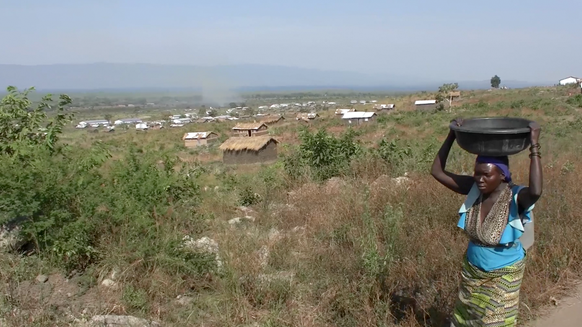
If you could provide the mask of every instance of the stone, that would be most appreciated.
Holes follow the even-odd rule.
[[[160,327],[161,325],[156,322],[149,321],[145,319],[125,315],[100,315],[94,316],[91,320],[91,326],[96,327]]]
[[[21,229],[20,224],[26,220],[26,217],[20,217],[11,220],[4,224],[0,228],[0,252],[8,252],[16,250],[22,247],[27,242],[20,236]]]
[[[236,208],[238,209],[237,210],[241,212],[246,215],[254,214],[256,212],[253,209],[245,206],[240,206]]]
[[[188,235],[183,238],[183,247],[191,251],[200,252],[211,254],[215,255],[216,264],[219,270],[222,268],[223,264],[219,254],[219,247],[218,243],[214,240],[206,236],[201,238],[197,240],[194,240]]]
[[[401,177],[393,178],[392,181],[397,185],[407,185],[412,183],[412,179],[409,178],[405,176],[399,176]]]
[[[187,306],[191,304],[194,300],[192,297],[186,296],[178,295],[176,301],[176,303],[182,306]]]
[[[250,222],[254,222],[255,220],[255,218],[251,216],[246,216],[244,217],[237,217],[229,220],[228,223],[232,226],[238,225],[239,224],[245,221]]]
[[[283,271],[271,274],[259,274],[258,277],[259,281],[260,281],[264,283],[268,283],[272,282],[276,280],[282,281],[291,282],[295,276],[294,272]]]
[[[118,284],[114,281],[110,279],[104,279],[101,284],[103,286],[109,288],[115,288],[117,285]]]
[[[269,260],[270,252],[269,248],[265,245],[261,247],[258,252],[259,262],[260,266],[264,268],[268,265]]]
[[[42,283],[46,283],[49,279],[49,277],[45,275],[39,275],[36,277],[36,281],[42,284]]]

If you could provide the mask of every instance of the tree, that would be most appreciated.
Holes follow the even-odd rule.
[[[112,117],[112,115],[110,114],[105,114],[104,117],[104,119],[108,121],[110,123],[111,123]]]
[[[44,96],[39,104],[33,109],[33,103],[29,98],[30,92],[34,91],[34,88],[27,89],[20,93],[16,87],[11,86],[7,88],[7,95],[0,102],[0,154],[24,154],[36,147],[44,146],[52,152],[57,152],[61,149],[56,145],[64,126],[72,121],[73,115],[65,111],[65,107],[71,104],[72,100],[68,95],[60,95],[56,104],[54,102],[51,94]],[[50,119],[46,112],[52,109],[56,109],[56,115]]]
[[[236,108],[237,106],[238,105],[234,102],[230,102],[232,103],[229,103],[229,107],[232,108]]]
[[[456,91],[458,88],[458,83],[446,83],[439,87],[437,98],[438,101],[442,101],[443,99],[447,99],[449,102],[449,106],[452,106],[453,99],[453,95],[452,93]]]
[[[496,74],[495,76],[491,78],[491,87],[495,88],[499,88],[499,87],[501,83],[501,79]]]
[[[203,105],[198,111],[198,116],[202,117],[206,116],[206,111]]]

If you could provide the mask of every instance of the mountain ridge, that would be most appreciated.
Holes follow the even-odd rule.
[[[413,76],[370,74],[355,72],[292,67],[288,66],[251,64],[206,66],[188,65],[172,65],[133,63],[102,63],[76,64],[25,65],[0,64],[0,86],[5,87],[11,85],[22,88],[34,86],[38,90],[64,90],[79,91],[127,89],[189,89],[207,91],[227,91],[245,92],[266,90],[339,89],[383,90],[406,91],[431,90],[446,82],[438,79],[430,79]],[[489,81],[457,81],[461,89],[489,88]],[[502,81],[502,85],[513,87],[527,87],[541,84],[522,81]]]

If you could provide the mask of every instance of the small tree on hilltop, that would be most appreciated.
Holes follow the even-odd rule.
[[[453,98],[453,92],[454,92],[459,88],[458,83],[448,83],[444,84],[440,87],[436,98],[439,102],[445,99],[450,102],[449,103],[449,107],[452,106]]]
[[[499,88],[500,84],[501,84],[501,80],[499,76],[495,75],[495,76],[491,78],[491,87],[495,88]]]

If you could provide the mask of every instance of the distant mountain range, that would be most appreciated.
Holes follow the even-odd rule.
[[[370,75],[354,72],[330,71],[280,66],[258,65],[196,66],[184,65],[124,64],[107,63],[88,64],[22,65],[0,65],[0,90],[10,85],[22,88],[34,86],[38,91],[49,90],[83,91],[98,90],[102,91],[161,90],[169,91],[176,90],[195,90],[210,94],[214,93],[250,91],[279,91],[329,89],[404,91],[433,90],[447,81],[432,79],[427,81],[427,77]],[[459,83],[461,89],[481,89],[490,87],[489,80],[482,81],[453,81]],[[502,81],[502,84],[512,88],[533,86],[537,84],[520,81]]]

